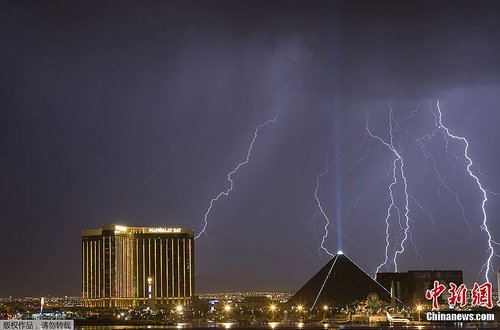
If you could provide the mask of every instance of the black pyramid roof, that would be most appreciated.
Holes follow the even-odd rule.
[[[318,272],[299,290],[289,299],[288,304],[301,305],[311,310],[319,307],[323,305],[334,306],[344,306],[359,301],[366,300],[368,295],[372,292],[376,293],[381,301],[391,303],[391,294],[381,285],[377,282],[345,255],[340,252],[334,257]],[[395,301],[400,304],[397,300]]]

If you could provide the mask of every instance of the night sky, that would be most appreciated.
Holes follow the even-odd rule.
[[[386,213],[389,200],[390,168],[393,155],[382,143],[366,135],[367,114],[371,129],[387,141],[391,103],[394,123],[420,109],[395,132],[396,146],[404,159],[410,199],[409,214],[413,241],[407,240],[405,253],[398,257],[398,269],[463,269],[466,282],[484,281],[484,272],[477,276],[487,255],[487,236],[481,229],[481,192],[465,170],[463,143],[450,141],[448,153],[441,133],[425,144],[451,194],[436,177],[433,162],[424,156],[414,139],[434,131],[432,111],[439,98],[445,125],[455,134],[468,138],[472,168],[488,191],[500,191],[500,1],[117,1],[0,1],[0,295],[79,295],[81,291],[81,230],[99,227],[102,223],[118,223],[131,226],[187,226],[199,233],[210,199],[229,187],[226,175],[244,160],[256,126],[279,115],[278,121],[259,130],[250,161],[234,175],[234,191],[214,204],[206,234],[196,241],[196,284],[198,292],[249,290],[296,290],[329,259],[319,248],[326,220],[319,215],[314,195],[316,178],[323,171],[328,158],[328,173],[320,177],[319,197],[332,225],[344,229],[341,250],[372,275],[384,258]],[[488,193],[487,213],[491,235],[500,241],[500,196]],[[334,254],[340,244],[333,226],[325,245]],[[395,188],[396,199],[401,203],[402,191]],[[395,229],[390,240],[402,233]]]

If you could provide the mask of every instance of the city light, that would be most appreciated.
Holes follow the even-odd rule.
[[[169,279],[169,285],[186,293],[186,297],[179,297],[175,304],[187,306],[193,294],[194,274],[191,270],[194,265],[194,232],[188,228],[158,227],[128,227],[117,225],[102,225],[101,227],[82,231],[82,262],[83,270],[82,274],[83,292],[82,307],[110,307],[114,306],[129,307],[141,305],[144,299],[160,299],[172,298],[173,293],[162,289],[165,284],[165,275],[174,273],[174,265],[189,265],[189,267],[181,267],[175,271],[178,275]],[[117,242],[116,249],[112,247],[111,238],[104,232],[120,230],[113,234]],[[166,246],[175,247],[186,252],[173,254]],[[144,271],[138,266],[147,263],[157,266]],[[135,295],[131,294],[130,288],[136,288],[140,286],[145,288],[137,291]],[[142,245],[142,253],[137,253],[132,247]],[[101,288],[106,288],[106,298],[102,295]],[[112,290],[109,288],[114,287],[111,283],[121,283]],[[94,296],[94,292],[101,292],[98,297]],[[177,306],[172,306],[174,313]],[[110,272],[110,268],[118,270]]]
[[[417,308],[416,306],[418,313],[418,322],[421,322],[421,315],[420,313],[423,308],[422,305],[417,305]]]
[[[500,60],[500,1],[478,0],[447,7],[443,2],[417,1],[409,7],[402,1],[380,6],[366,2],[331,1],[270,4],[168,1],[122,6],[100,2],[74,6],[67,0],[48,6],[11,2],[0,6],[9,14],[1,29],[7,75],[2,75],[2,123],[0,146],[1,182],[0,330],[40,329],[247,330],[436,330],[450,328],[500,329],[500,220],[500,148],[500,83]]]
[[[125,232],[127,231],[127,227],[119,225],[116,225],[115,228],[116,231],[121,232]]]

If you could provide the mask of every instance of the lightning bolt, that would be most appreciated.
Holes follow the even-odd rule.
[[[455,135],[442,123],[442,115],[439,100],[436,102],[437,118],[437,125],[449,138],[463,142],[465,145],[464,154],[467,164],[466,169],[470,177],[474,180],[481,192],[482,196],[481,208],[482,212],[482,220],[483,218],[481,229],[486,232],[487,236],[488,248],[486,252],[488,256],[481,270],[485,268],[485,278],[486,282],[489,282],[489,275],[491,271],[492,263],[492,259],[495,254],[493,244],[498,245],[498,243],[494,241],[488,228],[488,224],[486,208],[486,204],[488,200],[487,191],[483,186],[477,175],[475,175],[471,169],[474,164],[468,153],[469,149],[469,143],[467,139],[463,137]]]
[[[325,233],[322,237],[322,239],[319,250],[320,249],[322,249],[329,255],[333,258],[335,255],[330,252],[329,251],[325,246],[325,241],[328,236],[329,232],[328,233],[328,228],[330,225],[330,221],[323,208],[321,204],[320,200],[318,196],[318,192],[320,185],[320,178],[328,173],[328,157],[326,157],[325,167],[324,168],[323,172],[322,172],[316,176],[316,185],[314,193],[314,196],[319,210],[326,222],[325,223],[324,229]]]
[[[204,218],[204,224],[203,228],[200,232],[195,238],[196,239],[200,238],[206,231],[208,224],[208,218],[211,211],[215,202],[219,200],[223,196],[228,196],[233,189],[234,185],[234,180],[233,182],[232,176],[243,166],[249,163],[253,147],[258,135],[260,129],[269,125],[270,124],[275,122],[278,118],[278,115],[276,117],[258,125],[255,130],[254,134],[247,151],[247,155],[245,160],[237,165],[232,171],[228,173],[227,177],[227,181],[229,181],[230,185],[228,189],[220,192],[217,196],[211,199],[209,206],[205,213]]]
[[[448,158],[447,158],[453,169],[452,174],[445,176],[443,176],[437,166],[436,159],[432,153],[428,151],[425,142],[428,141],[432,141],[440,132],[437,115],[432,110],[432,103],[428,101],[428,109],[434,116],[434,127],[431,132],[420,137],[417,137],[401,126],[407,120],[412,119],[421,109],[422,101],[412,113],[404,118],[395,125],[396,129],[402,132],[408,136],[414,141],[424,157],[426,166],[428,165],[429,161],[432,165],[432,169],[440,185],[437,192],[441,200],[437,207],[432,212],[426,209],[418,202],[414,196],[410,195],[414,202],[423,212],[427,214],[433,226],[433,233],[444,238],[444,235],[435,231],[436,224],[434,220],[434,214],[441,206],[443,201],[441,189],[442,187],[454,197],[456,205],[460,208],[463,222],[469,229],[469,240],[465,247],[472,243],[472,228],[465,214],[465,208],[460,201],[459,194],[450,187],[446,182],[446,180],[454,176],[456,172],[456,165]],[[464,162],[466,161],[448,149],[448,142],[445,138],[445,151],[447,155],[452,155],[457,160]]]
[[[450,194],[454,196],[456,205],[460,208],[463,221],[469,229],[469,240],[466,246],[468,246],[472,241],[472,228],[465,214],[465,208],[460,201],[459,194],[450,187],[446,182],[446,180],[454,176],[456,172],[456,166],[452,161],[448,159],[453,168],[452,174],[445,176],[442,175],[439,170],[434,155],[428,151],[424,142],[429,141],[436,137],[440,130],[438,121],[438,117],[432,110],[432,105],[429,101],[429,111],[435,116],[433,131],[421,137],[416,137],[406,130],[404,130],[406,134],[410,135],[414,140],[425,158],[426,164],[431,160],[433,170],[440,184],[440,187],[438,191],[441,201],[434,211],[435,213],[441,206],[442,202],[441,191],[441,187],[444,187]],[[448,141],[445,137],[445,151],[447,155],[452,155],[456,160],[463,161],[465,160],[448,149]],[[415,110],[411,115],[405,118],[405,120],[412,118],[416,112]],[[420,108],[420,104],[417,110],[417,112]]]
[[[330,227],[332,228],[341,235],[354,245],[358,246],[358,243],[350,237],[343,231],[337,227],[332,224],[329,218],[324,210],[319,197],[318,193],[320,186],[320,178],[328,174],[329,161],[327,156],[325,156],[325,165],[324,170],[315,177],[315,185],[314,196],[319,212],[325,220],[324,231],[320,245],[317,252],[323,250],[332,257],[336,256],[330,252],[325,246],[326,239],[328,238],[329,232],[328,228]],[[315,216],[318,214],[316,212]]]
[[[446,179],[453,177],[456,170],[455,164],[451,163],[453,166],[453,173],[444,177],[440,172],[437,166],[435,157],[431,153],[427,151],[426,147],[418,141],[419,146],[424,154],[427,160],[431,159],[432,166],[435,174],[440,184],[440,188],[437,193],[441,196],[441,187],[444,187],[450,194],[454,196],[455,201],[456,205],[460,208],[462,217],[462,219],[469,230],[469,240],[466,246],[470,244],[472,240],[472,227],[466,217],[465,212],[465,208],[461,202],[460,203],[460,198],[458,193],[454,190],[446,183]],[[435,213],[440,206],[441,206],[442,200],[441,198],[441,202],[438,206],[434,211]]]
[[[481,203],[482,219],[481,230],[486,233],[488,246],[486,250],[487,257],[479,273],[480,274],[484,271],[485,280],[489,283],[489,278],[492,271],[492,260],[494,256],[500,257],[495,250],[495,246],[500,246],[498,242],[494,241],[489,230],[486,206],[489,195],[498,195],[498,193],[489,190],[484,187],[480,179],[485,177],[479,164],[473,161],[469,154],[469,141],[464,137],[453,134],[449,128],[443,124],[443,114],[438,100],[434,109],[430,100],[428,110],[434,115],[434,127],[430,133],[417,137],[401,126],[404,122],[413,118],[421,109],[421,104],[407,116],[393,125],[393,110],[389,102],[389,137],[388,141],[375,133],[369,126],[369,117],[367,117],[366,130],[368,136],[376,139],[389,149],[394,155],[390,169],[392,179],[389,188],[390,201],[385,218],[386,226],[385,233],[386,237],[385,256],[384,262],[380,264],[376,271],[377,272],[384,266],[388,268],[391,253],[395,253],[391,260],[397,272],[397,256],[405,252],[405,244],[407,240],[414,244],[416,257],[422,262],[422,257],[418,252],[415,238],[410,230],[409,207],[409,199],[427,215],[432,224],[434,235],[444,236],[436,231],[436,224],[434,218],[434,214],[441,206],[443,202],[442,196],[442,187],[454,197],[456,205],[460,208],[463,221],[469,229],[469,245],[472,240],[472,227],[466,217],[464,205],[461,203],[459,194],[448,185],[447,180],[455,176],[457,169],[456,162],[463,163],[469,176],[477,186],[482,196]],[[414,196],[408,193],[408,187],[404,169],[405,164],[400,152],[402,143],[401,134],[406,134],[414,141],[424,157],[426,167],[430,163],[435,176],[439,183],[438,194],[442,200],[432,212],[418,202]],[[451,174],[443,175],[437,165],[437,160],[432,152],[427,149],[427,143],[431,143],[436,137],[443,138],[444,155],[452,168]],[[401,235],[395,240],[398,249],[390,251],[391,243],[390,236],[391,218],[396,211],[401,229],[404,233],[404,237],[398,245]],[[396,202],[394,192],[395,187],[401,185],[404,193],[404,215]],[[464,144],[463,154],[453,152],[449,147],[453,140]],[[356,206],[358,202],[368,194],[375,182],[372,182],[367,191],[360,196],[355,202],[350,204],[350,208]],[[395,132],[399,132],[399,144],[395,145]],[[358,160],[353,167],[356,166],[368,156],[364,155],[362,159]],[[366,153],[370,153],[370,145]],[[375,180],[382,180],[384,176]],[[363,142],[366,140],[366,132]]]
[[[432,225],[433,229],[433,234],[437,235],[438,236],[442,236],[440,237],[445,238],[447,237],[443,234],[436,231],[436,224],[433,213],[429,210],[424,207],[412,194],[409,194],[409,196],[413,201],[422,211],[424,213],[427,215]]]
[[[350,202],[347,212],[347,216],[350,216],[351,213],[353,208],[357,206],[361,200],[368,196],[368,195],[376,184],[380,181],[386,180],[390,176],[390,172],[392,172],[392,167],[390,167],[387,172],[387,174],[373,180],[368,187],[357,199],[352,202]]]
[[[392,214],[393,209],[397,210],[400,225],[403,230],[403,234],[404,236],[394,254],[392,261],[396,273],[398,270],[397,259],[398,255],[404,253],[405,249],[405,242],[411,237],[409,213],[409,198],[407,181],[404,170],[404,160],[394,145],[393,109],[389,102],[389,142],[384,141],[381,137],[372,132],[369,127],[369,116],[367,119],[366,130],[371,137],[377,139],[391,151],[394,155],[392,162],[392,181],[389,187],[390,203],[387,209],[386,219],[385,217],[386,229],[385,233],[386,235],[385,260],[376,268],[376,274],[384,266],[386,267],[389,260],[389,255],[390,239],[389,234],[390,225],[389,220]],[[404,225],[401,225],[401,210],[396,204],[394,197],[394,188],[398,183],[398,175],[400,175],[402,179],[405,204],[404,205]],[[411,239],[410,240],[415,244],[415,240]]]

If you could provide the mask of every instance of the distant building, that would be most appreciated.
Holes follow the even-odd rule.
[[[497,296],[496,302],[497,300],[497,304],[500,304],[500,270],[497,270],[497,288],[496,292]]]
[[[394,296],[407,305],[414,306],[420,304],[431,304],[425,297],[425,292],[432,287],[435,280],[437,280],[442,284],[449,288],[449,283],[452,282],[458,285],[463,284],[463,274],[461,270],[411,270],[406,272],[400,272],[396,273],[392,272],[377,273],[376,277],[377,281],[381,284],[388,290],[392,292]],[[449,297],[448,289],[440,296],[440,303],[446,302]]]
[[[192,230],[185,228],[159,227],[127,227],[114,225],[105,225],[98,229],[82,231],[82,305],[86,307],[131,307],[143,305],[155,306],[170,305],[189,305],[194,292],[194,236]]]
[[[390,291],[377,282],[345,255],[339,252],[300,289],[291,297],[287,303],[288,305],[303,308],[312,311],[322,310],[323,306],[336,307],[343,307],[363,301],[367,300],[368,296],[375,293],[380,301],[391,303],[391,298]],[[394,301],[393,303],[400,305],[400,301]]]

